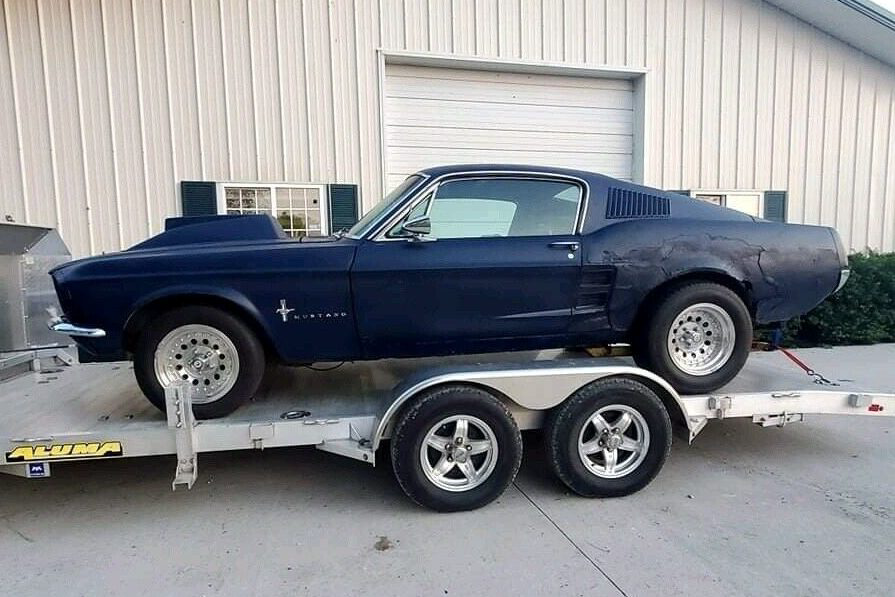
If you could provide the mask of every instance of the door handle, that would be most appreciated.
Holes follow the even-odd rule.
[[[572,252],[579,250],[581,244],[577,241],[556,241],[548,243],[548,247],[556,249],[563,249]]]

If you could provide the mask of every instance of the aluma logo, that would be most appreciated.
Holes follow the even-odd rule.
[[[91,442],[59,444],[28,446],[20,446],[6,453],[6,463],[33,461],[37,460],[41,461],[65,459],[122,456],[124,452],[120,441],[109,441],[107,442]]]

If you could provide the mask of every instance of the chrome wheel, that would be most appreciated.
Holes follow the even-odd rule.
[[[447,491],[458,492],[468,491],[482,484],[492,473],[497,462],[498,446],[496,437],[490,426],[480,419],[465,415],[455,415],[441,420],[429,429],[420,448],[420,460],[423,471],[429,481],[436,486]]]
[[[629,474],[641,464],[646,456],[650,443],[649,429],[643,416],[632,407],[619,404],[613,404],[601,408],[589,418],[588,422],[582,427],[578,440],[578,453],[582,462],[592,474],[602,478],[618,478]]]
[[[237,381],[239,374],[239,360],[236,348],[232,341],[220,331],[207,325],[191,324],[175,328],[162,339],[157,346],[154,357],[154,370],[161,387],[170,387],[176,384],[188,384],[194,391],[192,398],[193,404],[205,404],[213,402],[227,394]]]
[[[705,376],[721,369],[731,357],[735,349],[736,331],[732,318],[723,308],[712,303],[698,303],[686,308],[677,315],[673,321],[667,337],[667,350],[675,366],[682,372],[696,376]]]

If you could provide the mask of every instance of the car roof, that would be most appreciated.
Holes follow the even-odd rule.
[[[490,163],[491,164],[458,164],[438,166],[423,169],[418,172],[431,177],[436,177],[458,173],[494,172],[521,173],[539,173],[561,175],[592,181],[598,180],[611,181],[618,180],[607,176],[592,172],[580,170],[546,166]]]
[[[711,209],[713,219],[754,220],[751,216],[726,208],[715,206],[672,192],[642,185],[589,171],[543,166],[512,164],[456,164],[427,168],[417,172],[433,178],[455,174],[496,173],[541,173],[549,175],[565,176],[583,180],[589,187],[589,197],[605,198],[610,189],[662,196],[675,201],[678,217],[692,217],[696,214],[705,214]],[[582,228],[583,233],[589,233],[604,224],[604,209],[591,207],[585,211],[585,217]]]

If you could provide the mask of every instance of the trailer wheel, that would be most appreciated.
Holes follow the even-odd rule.
[[[627,495],[642,489],[657,475],[665,461],[671,445],[671,424],[668,412],[661,401],[651,389],[638,381],[622,378],[610,378],[596,381],[578,390],[551,413],[546,426],[546,443],[550,466],[564,484],[580,495],[587,497],[613,497]]]
[[[134,372],[140,388],[152,404],[165,412],[165,388],[175,383],[187,384],[194,392],[192,399],[194,415],[201,419],[220,417],[229,414],[254,395],[260,385],[265,369],[265,353],[255,334],[238,318],[222,310],[205,306],[186,306],[162,313],[146,325],[138,340],[134,356]]]
[[[521,463],[522,443],[520,431],[506,406],[491,394],[479,388],[461,385],[453,385],[426,391],[406,407],[397,422],[391,442],[391,456],[395,475],[404,492],[416,503],[442,512],[469,510],[486,505],[501,495],[516,476]]]

